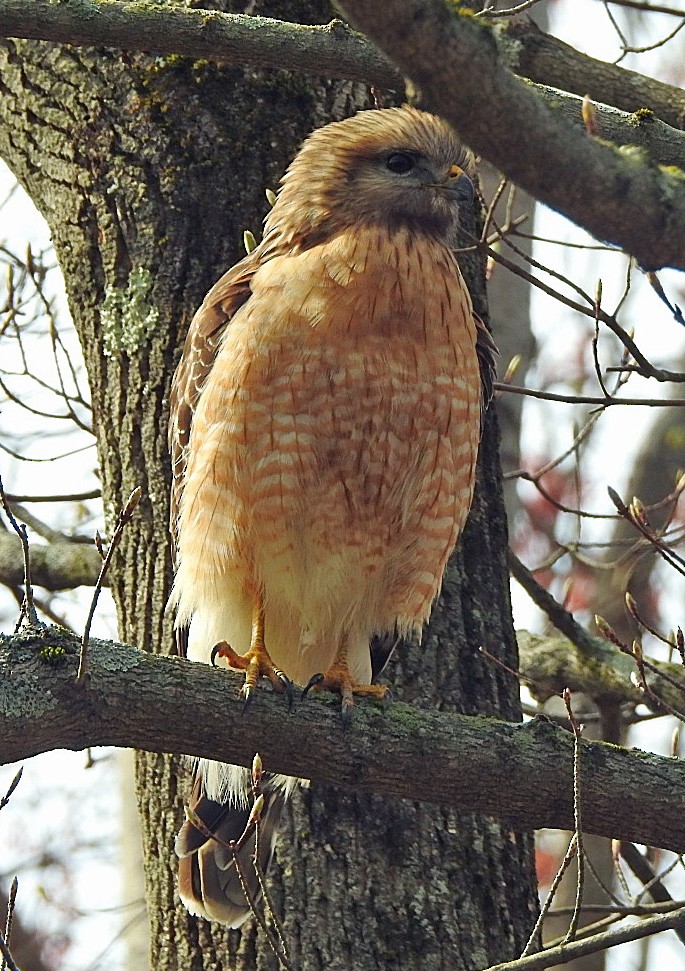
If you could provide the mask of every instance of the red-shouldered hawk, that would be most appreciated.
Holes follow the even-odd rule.
[[[244,694],[248,702],[258,677],[267,675],[281,691],[294,683],[339,690],[347,712],[354,694],[382,696],[386,688],[370,684],[377,635],[420,634],[439,589],[446,563],[464,524],[472,498],[482,414],[492,383],[492,342],[476,316],[451,247],[461,205],[473,202],[472,159],[445,120],[409,107],[365,111],[310,134],[284,177],[260,244],[217,282],[194,317],[172,388],[170,440],[174,477],[172,518],[177,560],[173,600],[180,629],[188,625],[188,657],[208,663],[217,653],[246,672]],[[177,837],[180,895],[192,912],[236,927],[249,912],[230,851],[207,835],[215,831],[223,842],[239,837],[247,819],[248,770],[216,763],[201,763],[192,800],[199,827],[189,818]],[[261,866],[267,866],[283,801],[295,780],[276,775],[267,782],[260,834]],[[253,841],[243,848],[246,873]],[[380,646],[375,661],[388,656]]]

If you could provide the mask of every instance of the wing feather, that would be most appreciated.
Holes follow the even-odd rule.
[[[193,318],[185,342],[183,352],[172,382],[170,400],[169,446],[173,476],[171,496],[170,519],[174,559],[176,555],[177,525],[180,502],[184,486],[187,455],[194,413],[215,359],[224,332],[234,315],[249,298],[251,280],[261,262],[259,247],[225,273],[209,292]]]
[[[170,507],[170,529],[172,541],[172,558],[176,561],[178,521],[181,498],[184,486],[188,450],[194,413],[212,367],[224,332],[234,315],[249,300],[251,279],[262,261],[259,247],[224,274],[210,290],[191,322],[182,355],[173,378],[170,394],[170,417],[168,442],[171,460],[172,476]],[[186,656],[188,627],[178,627],[176,631],[176,648],[179,656]]]

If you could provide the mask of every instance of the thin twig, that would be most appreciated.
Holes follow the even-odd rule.
[[[12,502],[27,503],[78,502],[93,499],[97,499],[101,497],[101,490],[97,488],[86,492],[66,494],[44,495],[13,494],[7,493],[6,497],[8,501]]]
[[[96,533],[95,544],[103,560],[94,590],[92,599],[82,638],[78,670],[76,680],[77,684],[82,685],[87,675],[87,657],[90,631],[99,596],[114,553],[119,544],[125,527],[130,520],[142,494],[141,487],[136,487],[132,492],[119,516],[107,551],[104,555],[101,540],[98,533]]]
[[[664,545],[661,539],[652,528],[646,518],[644,508],[638,499],[634,499],[628,507],[613,488],[607,487],[608,494],[621,516],[638,530],[649,542],[664,560],[681,574],[685,576],[685,560],[672,550]]]
[[[17,787],[21,779],[23,772],[23,765],[15,775],[5,795],[0,800],[0,810],[7,805],[13,793]]]
[[[624,7],[643,11],[668,14],[676,16],[685,17],[685,9],[677,9],[668,5],[652,3],[647,0],[607,0],[607,2]]]
[[[671,912],[685,907],[685,901],[680,900],[667,903],[657,903],[636,905],[592,904],[584,904],[582,908],[583,913],[591,914],[610,913],[620,917],[633,916],[646,916]],[[574,910],[573,906],[562,906],[550,911],[549,916],[553,917],[562,916],[569,916]]]
[[[567,850],[551,885],[535,925],[528,940],[519,960],[523,960],[527,957],[538,938],[543,922],[549,911],[551,904],[560,884],[561,880],[577,852],[577,835],[574,833],[569,843]]]
[[[685,927],[685,906],[670,913],[647,918],[637,923],[596,934],[569,944],[561,944],[555,947],[546,949],[536,954],[492,966],[483,971],[537,971],[568,963],[575,959],[625,943],[651,936],[665,930]]]
[[[25,524],[19,524],[13,514],[5,495],[1,476],[0,478],[0,503],[13,528],[20,538],[22,547],[24,567],[24,597],[15,629],[15,633],[19,630],[25,617],[29,627],[44,627],[36,612],[31,581],[30,554],[27,530]]]
[[[16,964],[13,958],[10,950],[5,940],[4,936],[0,933],[0,954],[2,955],[8,971],[21,971]]]
[[[495,18],[510,17],[529,9],[541,0],[522,0],[522,2],[513,7],[502,10],[485,9],[476,13],[474,16],[479,17]]]
[[[15,876],[10,887],[8,898],[6,919],[5,928],[5,941],[9,949],[11,941],[11,936],[14,911],[18,887],[18,878]],[[5,956],[3,954],[2,964],[0,964],[0,971],[6,971],[7,963]]]
[[[581,728],[575,718],[571,703],[571,694],[568,688],[564,688],[562,695],[567,711],[574,739],[573,760],[573,793],[574,831],[577,847],[577,870],[576,895],[573,913],[564,943],[569,943],[575,937],[579,922],[585,874],[584,863],[585,865],[582,831],[581,797],[580,786],[580,760]]]
[[[600,310],[598,315],[600,320],[615,334],[628,350],[639,367],[632,368],[646,377],[651,377],[661,382],[685,382],[685,373],[655,367],[642,353],[631,336],[621,327],[613,316]],[[596,313],[592,299],[584,295],[589,305],[587,307],[564,295],[526,271],[491,248],[486,248],[487,254],[514,273],[568,307],[584,315],[594,319]],[[531,259],[523,254],[529,263]]]
[[[644,406],[649,407],[685,407],[685,399],[679,398],[658,399],[652,398],[619,398],[610,396],[606,397],[570,394],[553,393],[514,385],[495,382],[492,387],[498,392],[505,392],[532,397],[537,399],[546,400],[577,405],[582,404],[596,405],[603,408],[607,408],[616,405]],[[625,371],[627,368],[608,368],[609,371],[618,370]]]
[[[627,864],[635,876],[644,884],[640,896],[646,892],[651,896],[656,906],[675,905],[672,896],[663,884],[662,880],[666,873],[655,874],[647,859],[637,848],[634,844],[628,841],[620,841],[618,847],[620,856]],[[685,934],[682,929],[674,929],[681,942],[685,943]],[[680,858],[676,857],[674,865],[678,864]]]

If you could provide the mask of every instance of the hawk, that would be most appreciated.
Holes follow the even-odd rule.
[[[483,412],[491,393],[494,345],[476,314],[451,247],[461,207],[473,205],[473,160],[450,126],[440,118],[407,106],[365,111],[312,132],[286,172],[259,245],[216,282],[193,319],[171,389],[170,447],[174,477],[171,520],[177,570],[171,599],[192,660],[210,662],[218,656],[245,672],[244,697],[249,702],[258,678],[267,676],[279,690],[290,690],[290,683],[340,691],[345,714],[358,694],[382,698],[387,688],[371,684],[373,672],[386,661],[393,634],[420,636],[471,504]],[[249,771],[211,761],[199,765],[189,815],[176,841],[180,895],[191,912],[237,928],[250,911],[227,841],[239,838],[248,818]],[[272,775],[265,786],[259,838],[260,868],[269,865],[280,808],[297,780]],[[248,874],[255,837],[241,848]],[[251,896],[260,896],[256,877]]]

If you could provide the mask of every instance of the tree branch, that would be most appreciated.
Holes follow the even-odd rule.
[[[545,635],[519,630],[517,636],[520,654],[519,672],[534,683],[531,688],[532,693],[538,700],[543,701],[567,687],[574,692],[583,692],[600,705],[610,702],[617,704],[644,704],[655,710],[658,706],[631,680],[637,670],[634,659],[600,638],[590,637],[587,645],[578,646],[566,637],[555,632]],[[654,670],[648,672],[648,683],[655,696],[667,707],[682,708],[685,701],[685,670],[681,664],[649,659]]]
[[[671,929],[682,929],[685,925],[685,906],[669,913],[647,918],[637,922],[543,950],[536,954],[492,966],[484,971],[539,971],[579,959],[584,956],[602,951],[617,945],[641,939]]]
[[[82,585],[94,585],[101,567],[101,560],[94,546],[61,542],[55,542],[47,545],[31,544],[31,575],[34,583],[51,591],[70,589]],[[0,582],[10,585],[19,585],[23,583],[23,572],[21,546],[19,539],[10,533],[0,533]]]
[[[573,743],[570,735],[541,718],[524,725],[422,710],[398,702],[384,710],[372,704],[357,704],[349,731],[341,729],[339,699],[322,696],[288,709],[283,698],[264,691],[245,715],[236,690],[240,676],[176,658],[151,656],[131,647],[95,640],[91,641],[90,680],[83,688],[75,684],[79,640],[56,628],[0,637],[0,762],[11,762],[57,748],[79,749],[91,745],[131,746],[158,752],[178,752],[249,765],[258,750],[267,769],[398,798],[418,799],[494,816],[519,830],[573,826]],[[583,811],[587,831],[684,852],[685,765],[674,760],[598,743],[582,742]]]
[[[643,148],[650,153],[651,160],[661,165],[682,167],[685,159],[685,133],[670,126],[648,111],[629,114],[605,103],[593,102],[597,136],[621,146],[632,145]],[[550,108],[561,115],[579,131],[586,132],[581,112],[584,97],[552,87],[527,81],[527,86]]]
[[[494,25],[494,32],[501,55],[510,70],[533,81],[574,93],[628,112],[646,108],[675,129],[685,128],[685,91],[619,66],[589,57],[555,37],[546,34],[529,18],[520,17]]]
[[[223,62],[229,64],[247,64],[365,82],[392,89],[404,90],[403,78],[379,50],[340,21],[324,26],[306,26],[267,18],[223,13],[218,11],[149,3],[142,0],[69,0],[65,3],[55,3],[51,0],[33,0],[28,6],[24,0],[0,0],[0,36],[52,41],[74,45],[94,45],[138,51],[155,51]]]
[[[237,64],[301,71],[311,74],[362,81],[380,87],[402,90],[405,82],[391,63],[374,45],[339,22],[323,26],[306,26],[265,18],[123,0],[74,0],[59,4],[46,0],[33,0],[29,7],[23,0],[0,0],[0,36],[52,41],[76,45],[115,46],[125,50],[156,51]],[[558,39],[544,33],[528,18],[518,17],[493,25],[493,34],[507,67],[513,72],[543,85],[565,90],[631,112],[645,107],[675,129],[685,128],[685,91],[618,66],[588,57]]]
[[[503,63],[491,30],[471,16],[455,15],[442,0],[345,0],[340,4],[350,19],[384,50],[419,87],[425,104],[451,121],[468,144],[494,164],[514,182],[598,237],[626,248],[647,270],[667,266],[685,269],[685,178],[679,170],[673,174],[649,164],[644,153],[637,149],[626,153],[579,132],[543,104]]]

